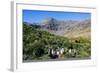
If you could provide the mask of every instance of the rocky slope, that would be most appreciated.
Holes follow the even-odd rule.
[[[90,34],[91,30],[91,21],[90,20],[76,21],[71,20],[61,21],[57,20],[53,18],[51,18],[46,20],[42,23],[40,24],[42,24],[41,29],[45,30],[56,35],[64,36],[71,37],[90,37],[91,32]]]

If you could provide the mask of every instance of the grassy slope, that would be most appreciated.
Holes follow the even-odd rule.
[[[89,28],[85,28],[85,29],[78,31],[74,31],[67,33],[64,34],[65,37],[74,38],[76,38],[81,37],[86,38],[90,40],[91,34],[91,29]]]
[[[78,58],[90,57],[90,41],[87,39],[79,38],[71,39],[67,39],[69,38],[54,35],[46,31],[43,31],[39,29],[33,27],[29,25],[24,24],[23,27],[24,25],[23,30],[23,53],[24,57],[23,55],[23,60],[37,60],[37,59],[39,60],[46,59],[50,58],[47,53],[48,52],[48,48],[52,47],[52,48],[56,49],[57,47],[61,48],[64,47],[66,49],[65,53],[63,57],[66,58],[71,58],[72,56],[68,54],[68,51],[67,50],[70,49],[70,45],[73,44],[73,48],[77,50],[77,54],[76,54],[75,58],[80,57]],[[88,33],[88,30],[84,30],[85,32],[87,31]],[[77,40],[80,42],[75,42]]]

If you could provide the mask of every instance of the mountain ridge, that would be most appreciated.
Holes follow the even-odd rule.
[[[31,24],[34,28],[36,25],[38,29],[39,27],[39,29],[47,31],[53,34],[67,37],[88,37],[89,38],[90,37],[91,27],[91,23],[90,19],[80,21],[70,20],[62,21],[64,20],[58,20],[54,18],[48,18],[50,19],[46,19],[42,22],[41,23],[37,23]],[[88,28],[88,32],[86,31]],[[84,36],[82,35],[85,34]]]

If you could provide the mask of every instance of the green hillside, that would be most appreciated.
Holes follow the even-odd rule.
[[[81,37],[73,39],[70,39],[66,37],[60,36],[59,36],[52,34],[49,32],[39,29],[39,27],[37,26],[32,26],[25,23],[23,23],[23,61],[32,60],[30,61],[39,60],[44,60],[53,59],[49,56],[48,52],[49,48],[51,48],[55,50],[58,49],[64,48],[65,50],[62,56],[58,58],[55,59],[62,59],[77,58],[90,58],[91,54],[91,41],[88,39],[83,38]],[[74,50],[70,53],[69,54],[69,49],[73,48],[72,49]],[[75,53],[74,51],[75,49]]]

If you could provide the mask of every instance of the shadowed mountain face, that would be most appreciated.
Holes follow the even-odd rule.
[[[71,38],[75,37],[73,38],[79,37],[83,37],[90,38],[90,33],[91,35],[90,31],[91,33],[91,21],[89,20],[77,21],[69,20],[63,21],[57,20],[53,18],[48,18],[50,19],[46,19],[41,23],[40,23],[35,24],[37,23],[32,24],[33,27],[36,27],[42,29],[40,30],[45,30],[53,34],[67,37]]]

